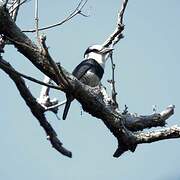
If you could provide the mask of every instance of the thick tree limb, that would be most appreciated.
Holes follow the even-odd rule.
[[[126,127],[132,131],[138,131],[143,130],[147,128],[158,127],[158,126],[162,127],[166,125],[166,121],[170,116],[174,114],[174,110],[175,106],[174,105],[170,105],[164,110],[160,113],[155,113],[151,115],[141,115],[139,116],[135,114],[127,113],[125,116],[125,123]]]
[[[139,132],[134,134],[136,138],[133,139],[135,144],[139,145],[137,144],[150,143],[155,142],[161,140],[177,138],[180,138],[180,127],[176,126],[172,126],[171,128],[168,128],[156,131],[150,132],[145,132],[147,133],[143,132],[139,133]],[[117,149],[113,156],[115,157],[119,157],[123,152],[121,149]]]
[[[44,114],[45,111],[43,107],[38,103],[29,90],[26,85],[25,82],[18,74],[14,73],[14,70],[11,65],[4,60],[0,57],[0,68],[8,74],[9,76],[14,82],[22,97],[30,109],[32,113],[37,119],[45,131],[47,135],[48,139],[51,143],[54,148],[65,156],[72,157],[72,156],[71,152],[66,149],[61,145],[63,145],[59,139],[57,138],[57,134],[47,120]]]

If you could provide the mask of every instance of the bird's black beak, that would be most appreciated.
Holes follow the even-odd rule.
[[[113,51],[114,49],[109,47],[105,47],[100,51],[102,54],[106,54]]]

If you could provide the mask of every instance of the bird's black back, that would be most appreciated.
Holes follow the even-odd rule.
[[[103,77],[104,70],[98,62],[97,64],[97,61],[93,59],[87,59],[83,61],[73,70],[72,74],[78,79],[81,79],[86,73],[86,72],[90,70],[93,73],[97,75],[95,76],[98,76],[101,81],[102,75]]]

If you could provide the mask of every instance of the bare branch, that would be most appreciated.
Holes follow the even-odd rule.
[[[55,98],[51,100],[49,93],[50,93],[50,87],[44,86],[42,86],[42,87],[39,98],[37,98],[38,103],[42,105],[45,109],[47,111],[51,111],[55,113],[56,114],[57,114],[59,105],[59,101]],[[47,84],[50,84],[52,80],[49,77],[45,76],[43,82]]]
[[[77,15],[79,14],[85,17],[89,17],[88,16],[82,13],[82,10],[88,1],[89,0],[81,0],[80,2],[72,13],[63,20],[57,23],[47,26],[37,29],[40,31],[50,29],[55,27],[60,26],[73,18]],[[30,30],[23,30],[23,32],[28,33],[32,33],[36,32],[36,29],[32,29]]]
[[[117,43],[118,43],[121,38],[123,38],[122,32],[124,29],[123,18],[124,14],[128,1],[129,0],[123,0],[122,6],[118,14],[117,26],[115,30],[107,39],[103,44],[104,47],[110,47],[108,46],[112,47]],[[112,97],[114,104],[115,108],[118,108],[118,104],[116,100],[117,93],[115,89],[115,79],[114,75],[115,69],[115,65],[113,61],[112,55],[111,53],[111,57],[112,73],[112,80],[108,81],[111,85],[112,93]]]
[[[162,127],[166,125],[166,120],[171,116],[174,114],[174,110],[175,106],[173,105],[171,105],[166,108],[166,109],[159,113],[155,113],[151,115],[145,115],[147,116],[141,115],[139,116],[135,114],[127,113],[124,118],[125,118],[125,125],[129,130],[134,131],[139,131],[147,128],[158,127],[158,126]]]
[[[156,131],[149,132],[145,132],[137,133],[136,135],[138,145],[139,144],[146,143],[150,143],[162,140],[170,139],[175,138],[180,138],[180,127],[179,127],[176,125],[173,126],[169,128],[164,129]]]
[[[122,32],[124,29],[123,18],[124,14],[128,1],[129,0],[123,0],[123,3],[121,8],[118,14],[117,26],[115,30],[107,39],[103,44],[103,46],[107,47],[110,46],[114,46],[117,42],[118,44],[119,40],[123,38]]]
[[[56,133],[52,127],[48,122],[44,114],[45,111],[43,107],[38,103],[29,90],[26,85],[24,81],[20,76],[15,73],[12,72],[16,71],[11,67],[11,65],[1,58],[0,59],[0,68],[7,73],[14,82],[16,85],[22,97],[30,109],[32,113],[37,119],[45,131],[47,135],[48,139],[51,143],[54,148],[62,154],[69,157],[72,157],[72,153],[63,147],[61,141],[57,138],[57,134]],[[6,67],[10,66],[9,67],[9,68]],[[10,70],[11,69],[13,70]]]
[[[117,94],[115,86],[115,65],[113,61],[113,57],[111,56],[113,56],[112,52],[110,56],[111,60],[112,74],[112,79],[107,81],[111,84],[111,89],[112,93],[111,97],[112,95],[113,104],[112,105],[116,108],[114,109],[118,108],[118,104],[116,98]]]
[[[135,141],[131,143],[134,144],[136,144],[135,148],[131,150],[133,152],[138,144],[148,143],[152,143],[153,142],[167,139],[180,138],[180,127],[179,127],[175,125],[170,128],[168,128],[156,131],[150,132],[140,132],[134,133],[133,138],[129,139],[126,140],[129,141]],[[119,157],[125,150],[121,148],[123,147],[118,147],[118,148],[114,154],[113,156],[115,157]]]

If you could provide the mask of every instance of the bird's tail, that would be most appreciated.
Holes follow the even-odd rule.
[[[66,119],[70,106],[73,99],[73,97],[71,96],[67,96],[66,95],[67,99],[64,110],[63,115],[62,119],[63,118],[64,121]]]

